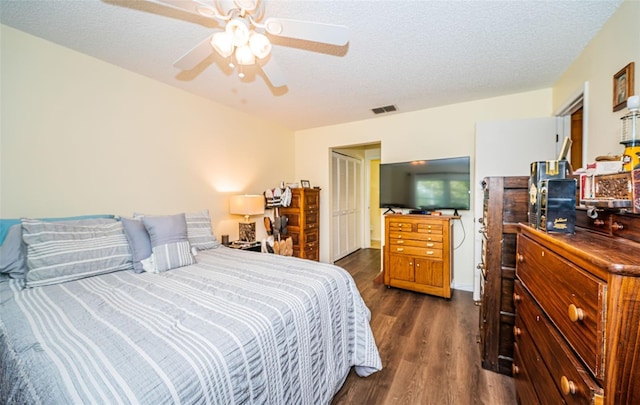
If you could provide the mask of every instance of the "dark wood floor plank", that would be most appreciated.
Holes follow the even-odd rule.
[[[380,270],[380,249],[363,249],[335,263],[350,272],[372,314],[371,325],[380,353],[383,364],[383,370],[366,378],[359,377],[352,370],[340,391],[333,400],[332,405],[355,404],[379,405],[396,404],[432,404],[436,405],[461,404],[511,405],[516,403],[514,382],[510,377],[481,369],[480,350],[478,343],[478,307],[474,305],[471,293],[456,290],[450,300],[418,293],[388,287],[372,282]]]

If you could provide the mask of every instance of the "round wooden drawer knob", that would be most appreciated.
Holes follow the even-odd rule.
[[[562,392],[565,396],[570,395],[574,395],[576,392],[576,386],[574,382],[569,380],[566,376],[562,376],[560,381],[561,385],[561,390]]]
[[[514,303],[517,303],[521,301],[521,296],[519,294],[515,293],[513,293],[513,299]]]
[[[612,225],[612,230],[614,231],[618,231],[624,229],[624,225],[616,222],[615,221]]]
[[[512,375],[515,376],[519,374],[519,368],[516,364],[512,364]]]
[[[524,261],[524,257],[523,255],[518,253],[516,256],[518,262],[523,263]]]
[[[577,307],[573,304],[570,304],[568,308],[568,314],[571,321],[574,322],[582,321],[584,318],[584,312],[581,308]]]

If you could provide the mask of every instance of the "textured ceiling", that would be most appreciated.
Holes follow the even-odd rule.
[[[549,87],[558,79],[619,6],[622,0],[575,1],[489,0],[468,1],[350,0],[327,1],[265,0],[266,16],[347,25],[350,31],[350,42],[343,47],[272,37],[274,45],[272,54],[286,77],[287,87],[272,88],[259,71],[249,73],[241,80],[214,53],[191,71],[182,72],[172,66],[175,60],[220,27],[213,21],[149,1],[132,0],[0,0],[1,23],[242,111],[263,117],[295,130],[373,118],[371,108],[393,104],[398,107],[398,113]]]

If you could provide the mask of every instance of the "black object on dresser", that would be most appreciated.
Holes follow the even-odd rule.
[[[261,252],[262,250],[261,242],[257,241],[255,242],[238,242],[234,241],[229,244],[228,247],[247,251]]]
[[[482,368],[508,375],[512,373],[513,343],[513,335],[512,331],[515,321],[515,312],[512,299],[515,270],[516,239],[518,222],[528,222],[528,176],[511,176],[507,177],[485,177],[482,182],[484,193],[482,225],[482,261],[478,266],[481,270],[481,288],[480,333],[482,357]]]

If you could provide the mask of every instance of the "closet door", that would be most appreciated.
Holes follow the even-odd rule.
[[[362,161],[334,152],[332,156],[332,236],[333,256],[331,260],[335,261],[359,249],[361,244],[361,233],[362,213],[361,209],[362,201],[361,193],[362,181]]]

